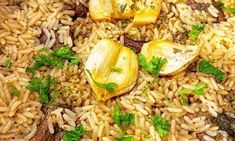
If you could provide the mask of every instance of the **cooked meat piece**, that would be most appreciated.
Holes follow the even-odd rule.
[[[198,3],[194,0],[187,0],[187,4],[190,5],[193,10],[203,10],[208,11],[208,6],[209,8],[210,4]],[[223,10],[219,7],[217,6],[215,1],[214,0],[212,1],[213,7],[214,5],[219,12],[218,14],[217,21],[215,22],[219,22],[227,20],[225,18],[225,16]]]
[[[75,18],[80,17],[86,17],[88,12],[88,8],[82,4],[79,0],[77,0],[75,8]]]
[[[217,20],[218,23],[226,20],[225,15],[222,9],[220,9],[222,8],[218,6],[214,0],[212,2],[212,3],[215,8],[219,11],[218,15]]]
[[[145,42],[146,41],[137,41],[130,38],[129,38],[127,34],[124,34],[124,45],[131,48],[132,49],[134,49],[136,53],[139,53],[140,52],[142,47]]]
[[[39,38],[40,44],[42,44],[46,43],[47,37],[44,33],[41,33],[40,37]]]
[[[173,34],[172,38],[173,36],[173,41],[176,42],[181,42],[179,43],[185,42],[188,38],[188,31],[184,31],[186,32],[177,32],[174,34]]]
[[[197,139],[199,139],[201,141],[205,141],[203,137],[205,134],[206,133],[198,133],[197,135]]]
[[[215,117],[215,122],[216,122],[220,129],[226,131],[230,136],[235,137],[235,129],[232,129],[232,126],[230,125],[235,124],[235,119],[234,119],[230,117],[226,114],[224,113],[222,113],[218,115],[216,119]]]
[[[32,137],[31,141],[61,141],[62,137],[63,129],[59,128],[58,126],[54,126],[54,130],[55,130],[54,134],[51,134],[49,131],[48,125],[47,124],[47,120],[49,115],[51,111],[50,108],[47,112],[46,116],[42,120],[39,126],[38,127],[37,131],[33,138]]]
[[[188,6],[189,4],[193,10],[203,10],[207,11],[207,9],[210,5],[209,4],[199,3],[198,3],[194,0],[188,0],[187,2]]]

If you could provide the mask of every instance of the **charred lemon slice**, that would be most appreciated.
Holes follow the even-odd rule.
[[[135,5],[135,9],[137,9],[135,15],[134,14],[134,19],[133,21],[134,25],[143,25],[148,24],[155,23],[158,17],[161,10],[161,8],[162,0],[139,0],[137,1],[136,1]]]
[[[113,3],[114,12],[113,13],[113,18],[116,19],[125,19],[132,18],[134,14],[134,11],[132,9],[133,4],[134,4],[132,0],[114,0]]]
[[[199,54],[201,49],[201,48],[197,46],[187,45],[182,45],[167,41],[161,40],[155,40],[148,43],[144,44],[142,48],[141,53],[142,54],[146,57],[147,61],[150,61],[153,56],[158,57],[166,58],[168,62],[167,62],[161,70],[160,73],[160,75],[173,75],[178,73],[186,69],[190,63],[192,63]]]
[[[105,39],[98,42],[92,51],[85,65],[85,69],[90,71],[88,73],[86,70],[86,75],[88,79],[88,81],[94,92],[95,96],[97,100],[102,100],[104,101],[110,98],[121,95],[129,91],[133,88],[135,84],[137,79],[138,69],[138,61],[137,56],[132,50],[117,43],[113,41],[106,39]],[[107,91],[110,89],[106,89],[103,87],[107,86],[108,88],[108,84],[116,84],[115,89],[111,89],[114,91]]]
[[[90,0],[89,3],[89,11],[90,15],[93,20],[106,20],[110,21],[111,20],[112,10],[112,0]]]

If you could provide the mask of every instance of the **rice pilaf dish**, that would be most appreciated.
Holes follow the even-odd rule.
[[[161,4],[161,11],[155,23],[143,25],[135,25],[132,18],[121,20],[117,19],[107,20],[95,20],[90,16],[88,1],[84,0],[0,0],[0,141],[25,141],[29,140],[36,141],[80,141],[115,141],[226,141],[233,141],[235,137],[235,0],[163,0]],[[122,46],[132,46],[132,50],[139,56],[142,45],[155,40],[165,40],[186,47],[194,45],[200,48],[200,52],[187,65],[183,70],[170,76],[152,72],[149,67],[144,68],[139,59],[138,75],[132,87],[123,93],[114,97],[109,97],[103,101],[97,100],[90,81],[94,81],[90,77],[85,65],[92,51],[102,39],[108,39]],[[95,84],[99,87],[107,88],[99,82],[96,82],[94,77]],[[113,68],[114,71],[119,72],[126,68]],[[203,64],[207,67],[201,70],[199,66]],[[115,85],[109,86],[115,90]],[[208,68],[214,69],[212,73]],[[136,60],[130,60],[133,64]],[[158,57],[154,59],[161,61]],[[61,56],[66,52],[66,56]]]

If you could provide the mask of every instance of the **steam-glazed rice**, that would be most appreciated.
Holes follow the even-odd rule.
[[[65,130],[73,130],[75,126],[82,124],[86,130],[82,141],[111,141],[120,136],[120,130],[112,118],[113,107],[118,103],[122,106],[122,111],[132,112],[135,116],[135,121],[126,131],[126,135],[132,135],[135,141],[151,140],[156,141],[232,141],[227,132],[220,129],[213,119],[225,112],[235,119],[235,101],[230,99],[235,91],[235,16],[224,10],[225,21],[218,22],[219,11],[212,4],[212,0],[194,0],[198,3],[208,4],[208,9],[194,10],[188,3],[181,0],[163,0],[162,9],[156,24],[135,27],[130,21],[96,22],[90,19],[89,15],[85,18],[75,17],[75,0],[0,0],[0,141],[11,140],[18,141],[31,140],[39,130],[46,113],[48,113],[47,123],[48,133],[53,134],[57,132],[56,127]],[[195,64],[190,65],[187,70],[173,77],[160,77],[147,92],[143,93],[141,89],[153,80],[153,76],[140,69],[136,86],[132,91],[122,96],[102,102],[96,101],[85,76],[84,65],[91,50],[100,39],[108,38],[124,44],[124,33],[128,33],[134,40],[150,41],[156,39],[162,39],[188,45],[196,44],[203,48]],[[47,109],[40,103],[38,93],[29,91],[26,87],[33,76],[25,71],[26,67],[32,66],[34,56],[38,55],[43,47],[51,49],[57,48],[62,44],[67,44],[81,61],[81,65],[72,65],[66,61],[64,67],[41,67],[34,75],[41,78],[49,75],[58,81],[58,88],[59,94],[51,108],[51,112],[42,111]],[[218,82],[213,76],[201,73],[195,71],[197,61],[202,58],[211,61],[218,68],[224,71],[226,75],[226,81]],[[195,97],[190,97],[191,104],[187,107],[181,103],[177,91],[183,88],[192,88],[201,82],[209,84],[203,96]],[[162,139],[149,120],[150,115],[160,115],[170,121],[170,133]],[[206,27],[200,34],[197,40],[193,41],[188,38],[188,33],[193,25],[203,23]],[[20,90],[19,96],[10,95],[9,84]],[[235,7],[235,0],[220,0],[228,6]],[[8,68],[1,66],[7,60],[12,60],[12,66]],[[87,7],[87,1],[81,2]],[[152,138],[145,138],[148,134]]]

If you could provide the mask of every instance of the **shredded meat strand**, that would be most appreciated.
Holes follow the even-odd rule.
[[[82,3],[77,0],[75,8],[75,15],[76,19],[78,17],[86,17],[88,12],[88,8],[82,4]]]
[[[50,110],[49,109],[46,115],[42,120],[39,126],[38,127],[37,131],[33,138],[32,137],[31,141],[61,141],[62,137],[63,130],[57,126],[54,126],[54,132],[55,130],[54,134],[51,134],[49,131],[48,124],[47,126],[47,121],[49,114],[52,111]]]
[[[142,47],[145,42],[146,41],[137,41],[130,38],[129,38],[127,34],[124,34],[124,45],[131,48],[135,49],[136,53],[139,53],[140,52]]]

